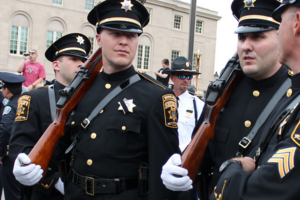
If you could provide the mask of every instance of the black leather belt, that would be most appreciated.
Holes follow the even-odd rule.
[[[138,187],[138,178],[119,178],[111,179],[99,178],[95,178],[87,176],[83,176],[77,173],[73,170],[72,181],[72,182],[80,188],[85,189],[86,193],[87,194],[93,196],[95,195],[93,194],[103,194],[114,193],[114,194],[129,190],[137,189]]]

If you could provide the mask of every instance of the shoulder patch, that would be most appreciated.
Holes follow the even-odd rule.
[[[4,98],[2,102],[3,105],[6,106],[8,104],[9,100],[5,98]]]
[[[292,148],[287,148],[278,150],[268,161],[268,163],[273,163],[277,164],[278,168],[278,171],[281,179],[285,177],[294,167],[294,160],[295,154],[297,147],[290,147]]]
[[[164,89],[166,89],[166,87],[156,82],[156,80],[151,77],[140,72],[137,72],[141,77],[158,86]]]
[[[10,110],[11,112],[11,107],[10,106],[6,106],[3,111],[3,114],[1,115],[9,114]]]
[[[17,115],[15,119],[15,121],[26,121],[28,118],[29,108],[30,106],[31,96],[27,95],[24,95],[20,97],[18,101],[18,106],[16,114]]]
[[[299,120],[296,126],[291,135],[292,142],[293,140],[299,148],[300,146],[300,131],[296,132],[299,126],[300,122],[300,120]]]
[[[177,115],[178,117],[177,110],[177,101],[176,97],[172,94],[165,94],[167,95],[163,95],[162,98],[164,110],[165,125],[168,127],[173,128],[177,128]]]

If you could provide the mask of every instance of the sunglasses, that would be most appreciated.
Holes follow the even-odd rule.
[[[184,80],[186,77],[189,81],[190,80],[193,78],[193,75],[177,74],[176,75],[179,79]]]

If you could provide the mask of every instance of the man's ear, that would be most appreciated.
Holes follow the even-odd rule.
[[[296,16],[295,14],[294,26],[293,24],[294,35],[297,36],[299,35],[300,37],[300,11],[297,11]]]
[[[99,46],[100,48],[101,46],[100,40],[101,41],[100,33],[98,34],[96,34],[96,39]]]
[[[52,66],[55,71],[59,71],[60,69],[59,65],[59,61],[57,60],[56,60],[52,62]]]
[[[173,79],[174,79],[174,75],[172,74],[170,74],[170,77],[173,82],[174,82]]]

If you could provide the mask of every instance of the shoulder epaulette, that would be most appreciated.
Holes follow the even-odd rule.
[[[155,81],[157,80],[154,79],[150,76],[146,74],[139,72],[137,72],[140,76],[141,77],[154,84],[164,89],[166,89],[166,87]]]

